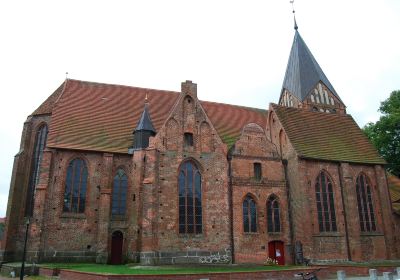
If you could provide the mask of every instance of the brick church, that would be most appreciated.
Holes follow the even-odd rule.
[[[197,85],[189,81],[183,82],[179,92],[105,84],[68,79],[29,116],[24,124],[19,152],[15,156],[8,203],[6,229],[0,252],[0,261],[20,260],[23,251],[26,222],[30,216],[26,259],[32,261],[87,261],[105,263],[139,262],[143,264],[214,263],[262,263],[269,257],[281,264],[301,263],[305,261],[357,261],[400,258],[398,223],[394,216],[388,191],[385,163],[346,110],[345,105],[296,29],[278,104],[271,103],[268,108],[260,109],[198,100]]]

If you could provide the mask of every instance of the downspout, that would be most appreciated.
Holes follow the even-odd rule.
[[[295,264],[295,254],[294,249],[295,251],[294,236],[294,227],[292,215],[291,197],[290,190],[290,184],[288,179],[288,175],[287,166],[288,162],[286,159],[282,159],[282,163],[284,168],[284,173],[286,184],[287,197],[288,205],[288,214],[290,230],[290,235],[291,251],[292,263]]]
[[[350,244],[348,230],[348,226],[346,209],[344,197],[343,178],[342,169],[341,171],[340,162],[338,165],[339,180],[341,195],[342,204],[343,208],[344,221],[345,229],[346,245],[348,261],[350,261],[352,260],[350,248]]]
[[[231,256],[231,263],[234,264],[235,262],[235,253],[234,240],[233,219],[233,193],[232,186],[233,188],[232,177],[232,162],[231,164],[232,159],[232,155],[228,154],[228,179],[228,190],[229,210],[230,208],[229,215],[230,228]]]

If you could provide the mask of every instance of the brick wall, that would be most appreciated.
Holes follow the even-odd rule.
[[[283,166],[278,154],[277,148],[267,139],[264,130],[256,124],[248,124],[243,128],[242,133],[231,152],[232,183],[233,193],[233,225],[235,261],[239,263],[243,262],[262,263],[268,258],[268,242],[277,240],[283,241],[286,246],[290,246],[289,234],[290,230],[288,217],[287,194]],[[257,232],[245,233],[243,226],[243,202],[247,194],[255,200],[257,208]],[[272,194],[278,198],[280,209],[281,231],[274,233],[269,233],[267,229],[267,200]],[[254,169],[254,163],[261,163],[261,176],[260,180],[255,178]],[[286,258],[286,262],[291,262],[291,256],[289,251],[285,253]]]
[[[290,199],[293,221],[293,237],[295,241],[302,241],[304,254],[308,258],[316,260],[345,260],[349,258],[357,261],[373,259],[383,259],[392,258],[396,255],[394,243],[393,222],[383,217],[390,217],[387,188],[382,167],[369,165],[338,163],[300,158],[297,154],[286,135],[284,129],[270,106],[267,128],[267,134],[275,145],[279,148],[283,158],[288,160],[288,176],[290,191]],[[316,205],[315,182],[318,175],[322,170],[327,173],[333,184],[334,200],[337,228],[337,232],[319,232]],[[372,233],[360,233],[355,182],[357,177],[361,172],[365,173],[371,181],[373,202],[377,225],[377,231]],[[345,219],[347,220],[347,230],[346,232]]]

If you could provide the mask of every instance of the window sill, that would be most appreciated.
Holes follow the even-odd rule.
[[[384,234],[379,232],[362,232],[361,231],[360,236],[384,236]]]
[[[204,234],[203,233],[201,234],[183,233],[179,233],[179,238],[187,238],[202,239],[204,238]]]
[[[282,234],[282,232],[267,232],[268,235],[273,235],[277,236]]]
[[[85,213],[73,213],[65,212],[61,214],[60,218],[64,218],[81,219],[86,219],[86,217]]]
[[[313,237],[344,237],[344,235],[339,232],[321,232],[318,234],[314,234]]]
[[[244,235],[249,235],[247,236],[255,235],[259,235],[259,232],[244,232]]]
[[[112,215],[111,217],[111,221],[125,221],[126,219],[125,215]]]

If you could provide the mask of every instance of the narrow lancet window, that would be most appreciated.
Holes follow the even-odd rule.
[[[125,170],[119,169],[116,174],[113,181],[112,200],[112,208],[111,206],[112,212],[112,216],[115,217],[120,216],[124,216],[126,211],[127,190],[128,186],[128,179],[124,171]]]
[[[85,209],[88,171],[85,162],[81,159],[78,158],[71,161],[68,166],[65,184],[64,203],[63,212],[83,213]]]
[[[31,171],[28,188],[26,199],[25,216],[32,216],[33,198],[34,194],[37,183],[38,184],[40,172],[40,165],[42,158],[44,149],[46,145],[48,130],[47,125],[42,125],[37,131],[35,141],[33,152],[32,162],[31,167]]]
[[[320,232],[328,232],[337,231],[336,219],[335,212],[334,199],[333,186],[331,181],[327,174],[323,170],[318,176],[316,180],[315,187],[316,198],[318,218],[319,228]]]
[[[249,195],[247,195],[244,200],[243,203],[243,222],[244,232],[247,233],[257,232],[257,211],[256,204],[253,198]]]
[[[374,210],[373,205],[372,192],[368,177],[362,173],[357,177],[356,183],[356,187],[358,207],[359,216],[360,224],[360,228],[362,232],[367,232],[376,231],[376,226]]]
[[[202,205],[201,180],[201,176],[200,172],[194,163],[190,161],[185,161],[181,166],[179,170],[178,176],[179,198],[179,233],[194,234],[202,234]]]
[[[268,232],[272,233],[275,232],[279,232],[281,231],[280,220],[280,208],[278,199],[275,195],[271,195],[268,200],[267,203],[267,222]]]

